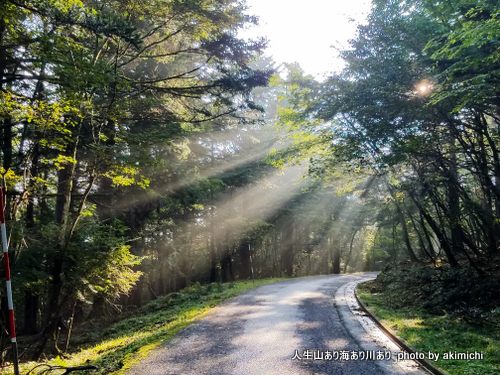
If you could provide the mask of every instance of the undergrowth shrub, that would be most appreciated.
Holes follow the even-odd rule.
[[[500,294],[497,289],[500,284],[500,273],[497,265],[492,263],[483,269],[481,273],[469,266],[464,266],[456,268],[452,268],[446,265],[436,266],[432,264],[405,264],[387,266],[379,275],[371,287],[371,292],[382,292],[386,302],[390,307],[399,308],[410,306],[436,314],[446,313],[455,315],[471,322],[499,324],[500,308]]]

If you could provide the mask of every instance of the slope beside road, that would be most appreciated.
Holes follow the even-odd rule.
[[[366,318],[358,315],[351,299],[353,286],[358,282],[374,278],[377,274],[364,274],[323,276],[288,280],[259,287],[222,304],[216,308],[203,319],[188,327],[162,347],[154,351],[149,358],[136,364],[126,375],[158,375],[203,374],[218,375],[337,374],[377,375],[382,374],[422,374],[421,370],[410,364],[402,365],[394,361],[395,348],[381,340],[373,340],[373,333],[367,333],[358,320]]]

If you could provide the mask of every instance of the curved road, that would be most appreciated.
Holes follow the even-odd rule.
[[[358,375],[403,374],[391,361],[355,360],[341,360],[342,351],[355,352],[361,356],[367,356],[367,349],[387,350],[366,342],[366,338],[362,338],[364,332],[344,300],[343,294],[347,284],[373,278],[377,274],[364,274],[323,276],[288,280],[259,287],[222,304],[209,313],[205,318],[189,326],[146,359],[131,369],[126,375],[209,375],[281,375],[286,374],[307,375],[354,374]],[[305,358],[308,349],[312,358]],[[323,356],[323,360],[314,358],[315,350],[317,358]],[[302,359],[292,359],[296,354]],[[334,358],[329,359],[328,351]]]

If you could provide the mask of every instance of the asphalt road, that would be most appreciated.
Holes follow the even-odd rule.
[[[308,375],[339,374],[374,375],[395,373],[380,365],[377,360],[341,360],[342,351],[366,353],[366,346],[360,347],[362,330],[354,319],[346,318],[348,308],[342,305],[341,301],[334,302],[336,291],[346,284],[354,281],[373,278],[375,274],[324,276],[289,280],[260,287],[222,304],[201,320],[188,327],[129,371],[126,375],[179,375],[183,374],[204,375],[283,375],[287,374]],[[308,349],[313,357],[306,359]],[[323,356],[323,360],[314,358],[314,352],[318,358]],[[328,351],[335,358],[329,359]],[[292,358],[297,355],[302,359]]]

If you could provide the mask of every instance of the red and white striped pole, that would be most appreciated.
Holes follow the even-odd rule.
[[[6,228],[5,221],[4,209],[3,196],[3,191],[0,186],[0,219],[1,233],[3,249],[3,257],[4,261],[6,282],[8,303],[10,326],[10,332],[13,351],[14,371],[15,375],[19,375],[18,353],[16,336],[15,331],[15,325],[12,294],[11,281],[9,260]]]

